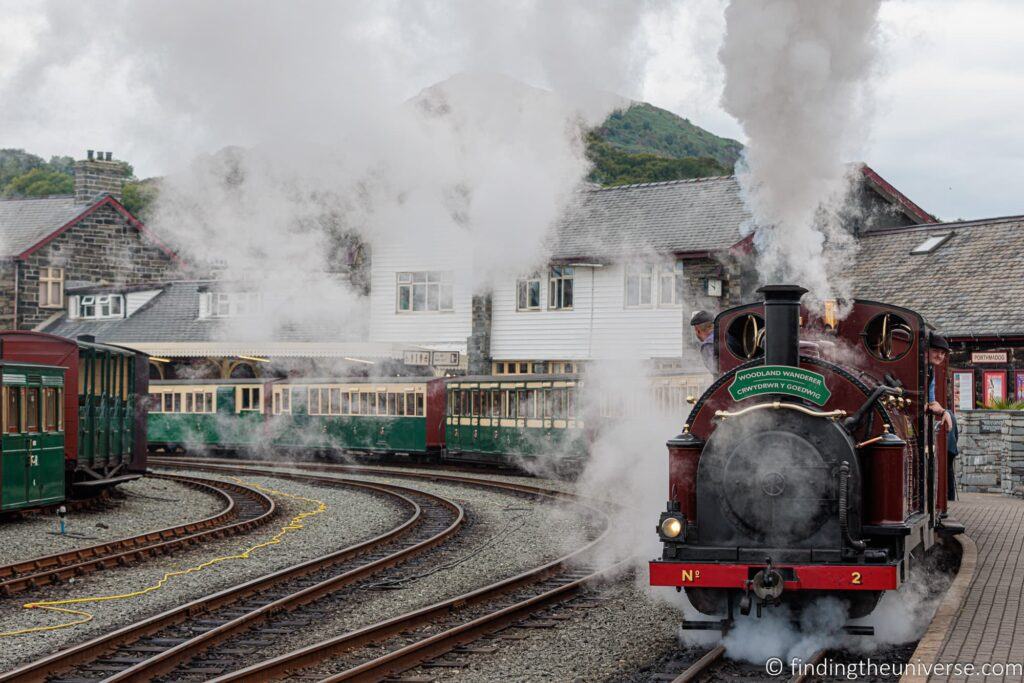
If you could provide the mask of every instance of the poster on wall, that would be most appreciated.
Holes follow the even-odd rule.
[[[1006,371],[984,371],[982,384],[983,390],[983,402],[986,407],[997,401],[1002,401],[1006,399]]]
[[[974,392],[974,373],[970,370],[953,370],[953,380],[954,406],[957,411],[970,410],[974,409],[975,405]]]
[[[1024,401],[1024,371],[1017,371],[1015,375],[1015,386],[1016,390],[1015,397],[1017,401]]]

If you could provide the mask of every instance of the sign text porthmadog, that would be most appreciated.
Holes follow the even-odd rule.
[[[823,407],[832,394],[826,386],[824,375],[798,367],[774,365],[767,365],[738,371],[729,387],[729,392],[733,399],[738,401],[757,396],[772,394],[782,394],[802,398]]]

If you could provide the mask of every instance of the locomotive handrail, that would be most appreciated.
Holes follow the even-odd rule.
[[[801,405],[779,401],[775,401],[770,403],[762,403],[750,406],[735,412],[717,410],[714,417],[723,419],[740,416],[756,410],[767,409],[784,409],[795,410],[810,416],[834,419],[846,416],[846,411],[842,410],[835,410],[827,412],[818,411],[807,408]]]

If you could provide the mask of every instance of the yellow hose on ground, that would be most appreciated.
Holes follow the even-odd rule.
[[[322,501],[273,489],[231,477],[236,482],[270,494],[315,504],[317,508],[297,514],[281,527],[279,531],[268,540],[252,546],[237,554],[218,557],[188,568],[165,573],[159,581],[142,589],[127,593],[104,596],[93,596],[60,600],[29,602],[23,605],[23,609],[41,609],[66,614],[74,615],[80,618],[62,624],[34,627],[4,632],[0,632],[0,637],[8,637],[69,628],[92,621],[93,617],[92,613],[63,606],[129,599],[159,590],[173,577],[200,571],[214,565],[227,561],[249,559],[252,553],[260,549],[279,544],[284,536],[304,528],[303,520],[324,513],[329,507]]]

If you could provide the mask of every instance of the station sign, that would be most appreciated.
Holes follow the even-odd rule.
[[[403,352],[403,363],[410,366],[429,366],[431,363],[431,351],[411,350],[407,350]]]
[[[1008,363],[1008,351],[1002,351],[1000,352],[971,352],[971,363]]]
[[[737,371],[729,388],[729,393],[735,401],[739,401],[762,395],[781,394],[805,399],[824,407],[832,394],[825,384],[825,377],[819,373],[797,367],[781,365],[767,365]]]
[[[438,367],[458,367],[460,360],[460,351],[433,351],[431,354],[431,365]]]

